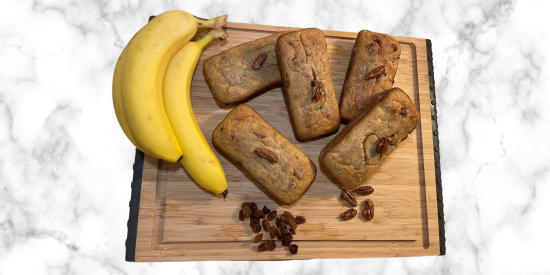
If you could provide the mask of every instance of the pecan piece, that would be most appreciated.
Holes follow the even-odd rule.
[[[261,52],[252,63],[252,67],[254,70],[258,70],[264,62],[266,60],[267,56],[267,52]]]
[[[340,219],[344,221],[346,221],[350,220],[356,216],[357,212],[355,209],[349,209],[340,215]]]
[[[311,100],[314,102],[317,102],[321,97],[324,93],[323,89],[324,87],[324,83],[320,80],[315,80],[315,85],[313,89],[312,96]]]
[[[388,137],[383,137],[379,143],[376,150],[379,155],[383,154],[386,150],[389,145],[390,145],[391,139]]]
[[[383,74],[385,71],[385,66],[383,65],[381,66],[380,66],[368,73],[367,74],[365,77],[365,80],[368,80],[372,78],[376,78]]]
[[[374,205],[372,201],[373,200],[367,199],[365,202],[365,208],[362,213],[363,218],[368,221],[372,220],[374,217]]]
[[[272,152],[266,149],[262,148],[256,148],[254,151],[257,155],[271,162],[277,162],[278,160],[277,156]]]
[[[341,191],[341,194],[340,199],[347,201],[350,205],[354,207],[357,206],[357,202],[355,198],[351,192],[352,191],[345,189],[347,188],[343,188]]]
[[[356,194],[364,196],[372,194],[374,191],[374,189],[370,186],[362,186],[364,187],[359,187],[354,190]]]

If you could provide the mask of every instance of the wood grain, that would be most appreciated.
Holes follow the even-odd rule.
[[[375,257],[426,255],[435,255],[439,254],[436,198],[425,39],[394,37],[402,44],[402,54],[394,86],[407,92],[421,113],[421,121],[414,132],[388,159],[367,184],[375,188],[376,192],[368,197],[374,201],[377,212],[373,221],[366,222],[360,217],[347,222],[338,221],[337,215],[349,208],[347,204],[338,200],[339,184],[323,167],[319,166],[318,154],[331,137],[304,143],[296,141],[289,122],[287,109],[280,89],[271,90],[245,103],[258,111],[265,119],[302,150],[315,162],[318,168],[318,176],[306,194],[294,205],[282,206],[248,175],[216,151],[227,175],[230,194],[227,200],[217,198],[196,185],[179,165],[165,163],[146,156],[142,189],[136,253],[136,261],[227,260],[246,260]],[[291,256],[286,249],[279,248],[274,252],[258,253],[251,241],[254,236],[247,222],[240,222],[237,217],[239,205],[244,201],[253,201],[277,210],[287,209],[297,215],[305,215],[308,222],[298,228],[296,238],[301,253]],[[204,52],[193,80],[192,93],[192,103],[199,124],[209,142],[212,131],[231,109],[216,105],[202,75],[202,62],[207,58],[229,47],[268,35],[275,31],[289,28],[233,23],[229,23],[229,39],[209,46]],[[339,98],[356,33],[325,31],[335,86]],[[366,197],[358,197],[358,202],[363,202]]]

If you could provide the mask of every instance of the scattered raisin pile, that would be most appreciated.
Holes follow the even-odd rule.
[[[244,202],[239,212],[239,220],[244,221],[248,218],[250,218],[250,227],[252,228],[253,232],[259,234],[254,237],[253,243],[261,243],[258,247],[258,252],[270,251],[274,251],[276,247],[275,238],[281,242],[282,246],[288,246],[291,254],[297,254],[298,250],[298,246],[295,244],[291,244],[298,225],[306,222],[305,217],[301,216],[294,217],[290,212],[285,211],[277,218],[277,210],[271,210],[265,206],[260,210],[255,202]],[[263,230],[269,233],[269,238],[272,240],[263,240],[264,234],[259,232]],[[270,221],[274,221],[274,225],[271,225]]]

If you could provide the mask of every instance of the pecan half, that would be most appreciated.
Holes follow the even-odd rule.
[[[324,94],[323,87],[324,89],[324,83],[320,80],[316,80],[315,83],[315,85],[313,89],[311,101],[316,102],[321,98],[322,94]]]
[[[383,65],[381,66],[380,66],[368,73],[367,74],[365,77],[365,80],[368,80],[372,78],[376,78],[383,74],[385,71],[385,66]]]
[[[254,151],[257,155],[271,162],[277,162],[278,160],[277,156],[272,152],[266,149],[262,148],[256,148]]]
[[[350,220],[356,216],[357,212],[355,209],[349,209],[340,215],[340,219],[344,220],[342,221],[346,221]]]
[[[362,213],[363,218],[368,221],[372,220],[374,217],[374,205],[372,201],[373,200],[367,199],[365,202],[365,208]]]
[[[252,67],[254,70],[258,70],[264,62],[266,60],[267,56],[267,52],[261,52],[252,63]]]
[[[352,191],[345,189],[347,188],[343,188],[341,191],[341,194],[340,199],[347,201],[350,205],[354,207],[357,206],[357,202],[355,198],[351,192]]]
[[[376,152],[380,155],[384,153],[390,144],[391,140],[389,137],[383,137],[379,143],[376,150],[378,151]]]
[[[358,193],[356,194],[364,196],[372,194],[374,191],[374,189],[370,186],[362,186],[364,187],[359,187],[355,189],[355,193]]]

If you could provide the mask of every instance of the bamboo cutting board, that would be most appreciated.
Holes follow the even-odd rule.
[[[313,160],[318,170],[316,179],[301,199],[289,206],[281,205],[240,167],[235,165],[215,150],[224,168],[228,182],[229,194],[226,200],[215,196],[194,183],[180,164],[172,164],[144,156],[139,209],[137,228],[134,260],[140,261],[223,260],[248,260],[371,257],[425,255],[440,255],[440,249],[437,192],[434,158],[432,124],[432,106],[430,98],[427,49],[425,39],[395,37],[401,44],[402,51],[394,86],[403,89],[411,98],[422,115],[416,129],[392,154],[366,184],[374,188],[375,192],[367,197],[357,196],[359,206],[354,208],[360,212],[366,197],[374,201],[375,219],[366,223],[360,215],[345,223],[337,217],[351,206],[339,199],[341,185],[318,161],[319,152],[335,135],[309,142],[298,142],[294,137],[281,88],[276,88],[260,95],[245,103],[257,111],[273,126]],[[211,145],[211,132],[232,108],[217,105],[203,78],[202,65],[204,60],[226,49],[289,28],[233,23],[229,23],[227,30],[229,36],[228,40],[212,42],[204,51],[193,79],[191,98],[194,112],[202,131]],[[285,210],[306,217],[307,223],[299,226],[293,242],[299,245],[299,254],[291,256],[287,248],[280,245],[274,252],[257,253],[257,244],[251,244],[255,235],[249,227],[249,221],[241,222],[238,218],[239,207],[245,201],[255,201],[261,209],[264,205],[281,213]],[[356,33],[325,31],[335,90],[339,99]]]

